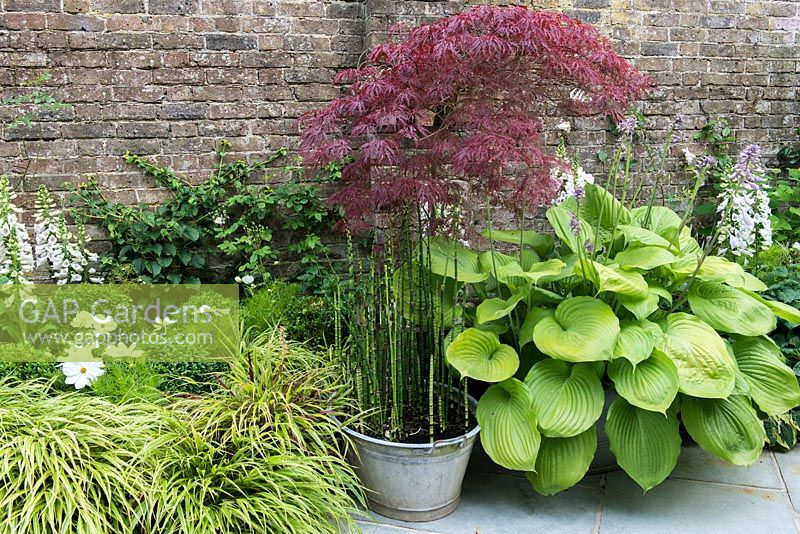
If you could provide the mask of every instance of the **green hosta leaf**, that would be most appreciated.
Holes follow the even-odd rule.
[[[800,324],[800,311],[789,305],[779,301],[768,300],[752,291],[746,290],[742,290],[742,292],[754,298],[769,308],[775,316],[794,324]]]
[[[546,317],[552,318],[554,316],[555,310],[551,308],[534,308],[529,310],[519,331],[519,343],[520,347],[532,342],[533,342],[533,332],[539,321]]]
[[[643,246],[645,247],[629,248],[617,254],[613,260],[624,269],[637,269],[650,270],[663,265],[667,265],[677,261],[677,257],[667,250],[656,246]]]
[[[656,346],[660,346],[659,345],[664,334],[664,332],[661,327],[656,323],[647,320],[640,321],[639,326],[649,331],[653,335],[656,342]]]
[[[597,447],[596,427],[592,425],[589,429],[576,436],[568,438],[558,438],[542,437],[536,464],[536,472],[528,472],[526,476],[536,491],[543,495],[553,495],[573,486],[583,478],[588,470],[594,458]]]
[[[676,243],[678,235],[678,230],[681,224],[681,218],[672,210],[668,208],[660,206],[654,206],[650,207],[644,206],[630,210],[634,220],[642,227],[654,232],[669,242]]]
[[[632,220],[631,212],[618,200],[609,192],[600,186],[593,184],[587,184],[585,188],[585,196],[580,208],[580,217],[585,220],[593,227],[599,226],[604,229],[609,230],[616,226],[629,224]]]
[[[485,451],[495,463],[512,470],[534,471],[541,439],[531,405],[532,399],[530,390],[524,383],[514,378],[505,381],[490,387],[480,398],[476,413],[476,417],[481,428],[481,442]]]
[[[698,254],[702,252],[701,248],[697,241],[692,237],[690,228],[684,227],[681,232],[679,239],[679,248],[682,253],[694,254]]]
[[[697,270],[696,274],[696,278],[703,281],[710,281],[726,283],[730,283],[736,285],[744,284],[744,276],[745,272],[742,267],[738,264],[716,256],[708,256],[702,262],[699,269],[696,268],[702,257],[698,254],[691,254],[682,257],[668,267],[674,274],[685,277],[691,276]]]
[[[777,345],[765,336],[754,337],[734,336],[733,350],[735,355],[738,367],[749,386],[749,394],[762,411],[769,415],[778,415],[788,411],[800,405],[800,387],[792,369],[785,365],[780,350]]]
[[[640,321],[647,319],[654,312],[659,309],[659,296],[653,293],[648,293],[647,297],[643,298],[636,298],[623,295],[616,295],[617,300]]]
[[[433,237],[426,241],[431,259],[425,259],[425,264],[434,274],[455,279],[460,282],[471,283],[482,282],[488,278],[488,274],[481,271],[478,254],[463,247],[456,241],[440,237]]]
[[[608,375],[614,382],[616,391],[631,404],[643,409],[666,414],[678,392],[678,375],[676,366],[669,358],[659,353],[654,353],[651,357],[635,365],[625,359],[614,360],[609,364]]]
[[[672,295],[668,290],[661,286],[652,284],[648,284],[648,290],[650,294],[654,294],[667,301],[671,305],[673,300]]]
[[[715,282],[695,282],[690,288],[688,299],[691,308],[694,313],[712,327],[719,331],[731,333],[736,333],[748,336],[757,336],[766,334],[776,328],[776,317],[767,306],[731,287]]]
[[[750,396],[750,386],[737,364],[735,371],[735,384],[731,395],[741,395]],[[728,352],[733,361],[736,361],[735,355],[731,344],[728,340],[724,340]]]
[[[533,286],[529,288],[528,301],[528,306],[549,305],[555,305],[565,301],[564,297],[558,294],[540,287]]]
[[[565,362],[548,358],[534,365],[529,372],[524,382],[532,392],[532,407],[537,416],[540,430],[545,437],[570,437],[578,435],[597,422],[602,412],[604,401],[604,392],[601,382],[592,366],[588,364],[576,364],[571,367]]]
[[[462,333],[465,329],[464,325],[458,324],[460,325],[454,325],[443,339],[442,342],[442,351],[446,354],[448,348],[455,338]]]
[[[517,287],[529,282],[536,284],[542,279],[546,278],[548,282],[567,277],[572,274],[565,271],[566,264],[558,259],[552,259],[544,262],[540,262],[534,263],[526,270],[516,262],[512,262],[502,266],[497,269],[497,277],[500,282]]]
[[[635,324],[623,324],[616,342],[613,355],[613,359],[625,359],[634,365],[649,358],[653,351],[655,344],[655,338],[652,331]]]
[[[514,264],[518,266],[517,258],[495,251],[485,251],[479,254],[479,261],[481,273],[494,274],[496,269],[499,277],[501,268]]]
[[[745,271],[741,274],[741,280],[733,278],[726,280],[727,284],[738,289],[744,289],[750,291],[766,291],[768,288],[759,278]]]
[[[526,246],[530,247],[537,253],[539,257],[545,257],[553,250],[554,242],[552,235],[540,233],[532,230],[490,230],[485,230],[480,234],[489,240],[491,234],[491,240]]]
[[[621,468],[646,491],[663,482],[674,469],[681,450],[681,440],[679,432],[679,422],[674,414],[664,415],[656,412],[644,410],[630,404],[623,398],[618,398],[611,406],[608,412],[605,428],[609,441],[609,445]]]
[[[456,368],[463,377],[469,377],[488,382],[500,382],[514,375],[519,365],[518,355],[512,347],[500,343],[499,336],[495,333],[474,328],[469,328],[457,336],[447,348],[446,357],[449,364]]]
[[[732,392],[735,382],[735,363],[726,349],[724,341],[714,329],[697,317],[684,313],[674,313],[669,315],[663,325],[664,335],[656,342],[656,348],[671,359],[678,369],[680,391],[696,397],[711,398],[725,398]]]
[[[575,269],[575,274],[587,277],[597,288],[599,292],[607,291],[637,299],[648,298],[648,286],[641,274],[620,269],[616,264],[607,266],[592,260],[582,259]]]
[[[648,284],[648,296],[643,299],[639,299],[618,294],[616,296],[617,300],[640,321],[644,321],[652,314],[659,309],[659,305],[660,299],[664,299],[670,304],[672,304],[672,295],[664,288],[656,285]]]
[[[473,327],[482,331],[493,333],[499,336],[504,334],[509,331],[509,326],[505,321],[501,320],[498,320],[485,323],[475,323]]]
[[[545,317],[536,324],[533,333],[534,342],[540,351],[554,358],[574,362],[610,360],[620,331],[619,321],[609,306],[600,300],[590,297],[573,297],[559,304],[553,317]]]
[[[519,292],[512,296],[506,300],[495,298],[487,299],[480,303],[476,311],[476,318],[479,323],[485,323],[502,318],[510,314],[521,300],[527,296],[527,292]]]
[[[525,277],[535,284],[544,279],[548,282],[555,281],[566,277],[572,274],[569,270],[565,269],[566,264],[559,259],[553,259],[542,262],[535,263],[526,270]]]
[[[526,274],[521,265],[517,261],[512,261],[498,266],[496,272],[497,279],[500,283],[504,284],[513,290],[527,286],[529,284],[529,280],[524,275]],[[495,274],[490,268],[489,272]]]
[[[687,396],[682,397],[681,408],[682,419],[690,436],[705,450],[733,464],[747,466],[753,464],[760,456],[766,437],[763,425],[752,406],[748,397],[738,395],[723,399],[703,399]]]
[[[540,257],[535,251],[525,248],[519,252],[519,261],[524,271],[525,270],[529,269],[532,264],[542,261]]]
[[[573,232],[571,226],[571,222],[575,216],[573,212],[562,206],[554,206],[547,209],[546,216],[555,233],[572,252],[578,252],[583,250],[585,242],[594,236],[594,232],[592,228],[586,221],[579,219],[579,227],[577,233]]]
[[[670,248],[672,244],[657,233],[647,229],[632,225],[622,225],[617,228],[625,240],[626,246],[653,246],[663,248]]]
[[[552,275],[548,273],[538,277],[536,281],[537,284],[544,284],[562,280],[571,276],[574,276],[574,269],[579,257],[574,254],[568,254],[567,256],[563,256],[562,259],[565,263],[557,274]],[[544,267],[535,267],[531,264],[530,268],[541,269]],[[542,264],[546,262],[538,262]]]

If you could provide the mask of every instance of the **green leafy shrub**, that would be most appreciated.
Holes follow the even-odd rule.
[[[261,332],[280,325],[285,331],[287,338],[320,346],[333,341],[335,333],[335,310],[328,298],[322,296],[301,294],[299,285],[276,280],[267,286],[255,291],[245,304],[243,312],[245,326]]]
[[[105,364],[105,372],[92,385],[93,392],[116,403],[121,403],[133,401],[156,402],[163,397],[161,390],[162,378],[145,362],[113,362]]]
[[[772,212],[771,222],[775,241],[791,247],[796,243],[800,242],[800,168],[789,168],[785,177],[777,179],[773,188],[769,193]]]
[[[161,411],[153,404],[130,402],[120,405],[101,398],[77,393],[59,393],[52,391],[50,383],[43,381],[14,382],[0,380],[0,457],[2,461],[0,472],[0,532],[35,534],[67,532],[80,534],[122,532],[130,532],[140,499],[150,491],[152,484],[140,453],[143,447],[157,438]]]
[[[287,148],[279,149],[260,162],[226,161],[230,143],[222,140],[218,152],[218,163],[211,176],[196,185],[191,184],[170,168],[160,167],[140,156],[126,153],[125,160],[171,193],[170,197],[154,209],[147,205],[130,206],[107,199],[96,181],[91,177],[77,188],[73,200],[82,204],[74,211],[76,218],[90,220],[103,226],[108,232],[113,251],[104,261],[109,266],[119,264],[132,266],[136,276],[144,283],[189,283],[203,281],[228,281],[236,273],[251,275],[258,279],[268,279],[277,251],[273,246],[273,234],[277,231],[291,232],[293,239],[287,251],[298,258],[305,274],[318,271],[320,262],[330,250],[320,239],[321,233],[335,222],[335,213],[328,210],[319,186],[338,174],[333,164],[314,182],[304,181],[303,168],[289,163],[278,170],[271,166],[288,155]],[[233,273],[219,275],[208,266],[216,256],[233,265]],[[281,174],[288,181],[272,186],[266,182],[272,174]]]
[[[33,362],[11,361],[4,361],[0,363],[0,378],[9,378],[20,381],[25,381],[35,379],[50,379],[62,375],[52,362]],[[21,358],[30,350],[28,346],[19,346],[19,356],[15,356],[14,359]],[[2,348],[4,358],[11,358],[13,349],[9,349],[7,345]]]
[[[168,412],[163,436],[145,449],[159,487],[149,493],[144,518],[146,530],[167,534],[222,534],[231,532],[338,533],[341,525],[357,531],[350,514],[356,512],[353,499],[362,496],[355,475],[341,456],[337,444],[339,429],[329,415],[342,415],[348,393],[326,354],[313,353],[300,345],[287,341],[274,331],[259,336],[243,346],[230,371],[220,380],[225,386],[210,395],[178,399]]]
[[[778,166],[783,170],[793,168],[800,168],[800,144],[794,144],[792,145],[788,144],[780,148],[777,154]],[[800,128],[796,128],[796,133],[800,136]]]
[[[158,388],[167,393],[182,393],[199,394],[211,392],[220,386],[215,378],[228,369],[228,364],[220,361],[192,361],[184,362],[148,361],[147,366],[160,377]]]
[[[790,265],[776,267],[762,274],[763,281],[768,285],[768,289],[764,294],[785,304],[795,307],[800,306],[800,265]],[[788,412],[770,417],[765,423],[768,438],[772,446],[779,446],[789,449],[796,445],[800,428],[800,409],[796,408]],[[793,368],[795,374],[800,378],[800,325],[779,319],[777,329],[769,335],[780,349],[788,365]]]
[[[142,363],[145,369],[124,370],[128,364],[107,364],[106,371],[116,375],[112,383],[107,382],[111,378],[101,377],[91,388],[102,395],[113,399],[126,398],[130,396],[152,398],[152,388],[156,388],[163,393],[186,393],[197,394],[211,391],[218,387],[215,377],[225,372],[228,368],[228,363],[215,361],[167,362],[156,361],[147,361]],[[22,381],[38,379],[54,380],[53,388],[65,391],[73,391],[73,387],[65,384],[63,375],[53,362],[23,362],[25,351],[29,351],[29,347],[20,347],[19,354],[16,358],[21,361],[8,361],[0,362],[0,379],[7,378]]]

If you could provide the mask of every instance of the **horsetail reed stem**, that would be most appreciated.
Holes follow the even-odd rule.
[[[433,442],[455,426],[460,429],[461,412],[449,409],[452,401],[458,402],[458,396],[453,396],[455,376],[444,360],[443,338],[449,327],[460,325],[458,310],[466,301],[466,296],[455,280],[435,274],[430,270],[434,262],[429,226],[435,214],[421,209],[408,209],[401,222],[383,235],[376,235],[371,255],[356,254],[352,240],[348,236],[349,280],[338,283],[333,300],[337,315],[335,322],[335,351],[353,381],[358,404],[367,414],[358,427],[363,433],[392,441]],[[464,428],[469,426],[468,402],[466,406]],[[454,271],[458,279],[458,265],[455,261],[452,271],[447,265],[447,273]]]

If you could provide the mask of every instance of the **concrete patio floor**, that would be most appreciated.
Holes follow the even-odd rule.
[[[424,523],[405,523],[375,515],[372,521],[360,522],[365,534],[556,534],[560,533],[703,534],[799,534],[800,528],[800,447],[788,453],[765,451],[757,463],[747,469],[726,464],[693,445],[685,446],[677,467],[668,480],[646,494],[622,471],[586,477],[579,485],[553,497],[542,497],[536,494],[524,477],[492,465],[479,448],[473,455],[464,483],[461,503],[454,513],[440,520]]]

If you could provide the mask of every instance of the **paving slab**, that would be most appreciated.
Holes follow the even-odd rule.
[[[468,473],[484,473],[509,476],[521,478],[527,480],[524,472],[510,470],[498,465],[492,461],[478,441],[473,450],[468,467]],[[597,474],[595,475],[588,475],[576,485],[591,488],[598,488],[603,475]]]
[[[795,510],[800,514],[800,445],[787,452],[775,452],[774,457],[780,469],[781,475],[789,493],[790,498]]]
[[[554,497],[541,497],[533,491],[527,479],[519,477],[476,472],[470,472],[465,479],[460,506],[454,513],[440,520],[422,523],[405,523],[376,515],[374,520],[384,525],[404,527],[408,529],[439,534],[516,534],[534,532],[546,532],[550,534],[590,534],[594,526],[598,502],[596,489],[577,486]],[[404,531],[388,530],[378,530],[374,534],[399,534]]]
[[[627,534],[750,534],[764,532],[772,534],[800,534],[800,448],[785,454],[767,452],[750,468],[727,465],[693,444],[684,447],[678,466],[669,479],[646,494],[623,471],[587,477],[579,485],[553,497],[542,497],[535,493],[523,475],[495,466],[481,449],[475,450],[465,479],[460,507],[452,514],[440,520],[423,523],[406,523],[374,515],[371,521],[360,522],[365,534],[523,534],[534,533],[557,534]],[[790,495],[798,512],[792,510]]]
[[[604,534],[640,533],[655,534],[750,534],[764,532],[772,534],[798,534],[784,493],[778,490],[683,480],[668,480],[645,494],[626,474],[618,472],[608,474],[599,533]]]
[[[678,479],[713,482],[781,490],[783,486],[771,454],[767,453],[763,454],[756,463],[749,467],[737,466],[726,462],[707,452],[697,445],[691,444],[683,447],[676,467],[669,478]]]

